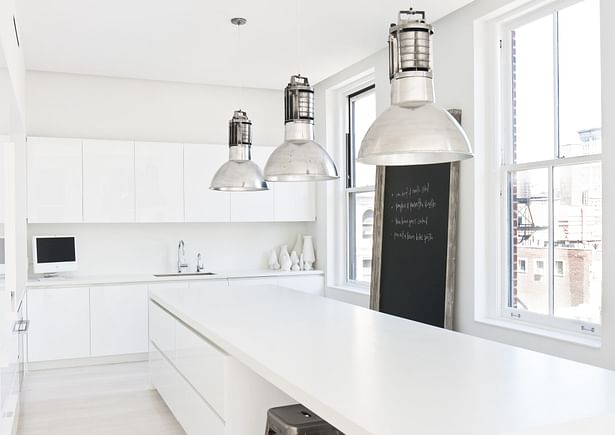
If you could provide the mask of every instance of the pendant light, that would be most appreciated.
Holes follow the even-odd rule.
[[[264,169],[265,179],[272,182],[285,181],[320,181],[331,180],[339,178],[334,161],[323,147],[314,141],[314,91],[307,78],[300,75],[292,75],[284,93],[285,123],[284,142],[276,148],[269,158]],[[299,0],[296,0],[297,45],[296,49],[297,59],[301,61],[299,19],[301,15]]]
[[[314,141],[314,114],[313,89],[309,84],[308,79],[299,75],[293,75],[285,91],[285,127],[284,142],[274,150],[267,162],[264,171],[266,181],[319,181],[337,179],[338,175],[335,163],[324,148]]]
[[[240,109],[235,111],[232,118],[229,122],[229,160],[220,167],[212,179],[210,189],[220,191],[231,191],[235,192],[256,191],[268,190],[267,184],[264,180],[262,172],[258,165],[251,160],[252,130],[252,124],[245,111]],[[232,18],[231,23],[237,26],[239,39],[239,54],[241,46],[239,28],[248,21],[244,18]]]
[[[434,103],[434,89],[432,76],[431,45],[432,26],[425,22],[425,12],[412,10],[400,11],[398,24],[391,24],[388,41],[389,49],[389,74],[391,82],[391,106],[376,119],[365,135],[357,159],[359,163],[388,166],[438,163],[462,160],[473,157],[469,140],[458,122],[443,108]]]

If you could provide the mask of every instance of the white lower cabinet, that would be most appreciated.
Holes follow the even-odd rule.
[[[324,275],[288,275],[286,276],[272,276],[264,277],[242,278],[229,278],[229,287],[239,287],[265,285],[275,285],[312,294],[324,296]]]
[[[165,402],[185,431],[189,435],[225,435],[225,426],[223,421],[212,411],[210,407],[181,375],[170,361],[153,347],[150,353],[150,362],[151,380]]]
[[[248,286],[271,285],[278,285],[278,281],[276,277],[256,277],[252,278],[229,278],[229,287],[244,287]]]
[[[301,291],[307,293],[324,296],[324,275],[307,275],[298,277],[290,276],[279,277],[277,280],[277,285],[295,290]]]
[[[148,351],[148,314],[147,310],[148,292],[147,285],[128,285],[124,286],[99,286],[90,288],[91,356],[102,356],[138,353],[144,353]]]
[[[151,381],[188,435],[206,434],[216,435],[225,433],[224,412],[224,379],[226,355],[187,327],[155,303],[150,302],[150,371]]]
[[[296,403],[295,401],[215,345],[154,302],[150,300],[150,380],[188,435],[262,435],[266,421],[267,410],[272,407]]]
[[[149,339],[156,347],[160,351],[169,359],[174,360],[175,356],[175,322],[172,316],[159,306],[157,304],[150,302],[149,305]]]
[[[28,334],[28,358],[29,362],[89,357],[90,351],[89,288],[58,288],[29,290],[27,301],[27,312],[30,323]]]
[[[211,406],[219,416],[224,417],[224,379],[226,355],[182,323],[176,322],[176,367]]]

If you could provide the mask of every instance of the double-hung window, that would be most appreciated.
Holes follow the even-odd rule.
[[[346,186],[345,193],[346,197],[347,235],[347,282],[365,285],[370,282],[372,258],[372,230],[374,215],[375,177],[375,166],[365,165],[356,162],[356,160],[362,139],[376,117],[376,101],[375,88],[371,85],[347,96],[348,108],[348,126],[346,154]]]
[[[502,160],[500,165],[501,227],[503,231],[501,278],[504,290],[501,299],[503,316],[552,327],[597,334],[601,320],[602,270],[602,220],[600,26],[599,0],[583,0],[572,4],[568,0],[559,8],[533,12],[506,25],[501,34],[502,60],[501,69],[503,89],[501,121],[503,128]]]

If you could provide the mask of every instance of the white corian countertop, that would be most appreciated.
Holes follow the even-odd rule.
[[[260,270],[256,271],[240,271],[215,273],[214,275],[189,275],[190,272],[184,275],[179,275],[160,277],[156,277],[152,274],[128,275],[112,275],[40,278],[28,279],[26,286],[28,288],[72,287],[79,286],[114,284],[163,283],[167,282],[182,281],[215,280],[243,278],[274,277],[300,276],[313,275],[322,275],[323,271],[319,270],[290,272],[275,271],[269,270]]]
[[[348,435],[377,434],[389,435],[414,434],[428,435],[457,434],[473,435],[511,433],[545,425],[554,425],[615,413],[615,372],[586,365],[417,323],[325,298],[272,286],[242,288],[230,286],[223,289],[155,289],[150,291],[151,298],[226,352]]]

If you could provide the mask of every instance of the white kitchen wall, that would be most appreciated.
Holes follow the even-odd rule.
[[[27,76],[28,135],[104,139],[228,144],[228,122],[234,110],[238,109],[240,92],[238,88],[28,71]],[[94,275],[169,272],[175,267],[177,241],[185,240],[188,257],[193,267],[197,250],[203,252],[208,270],[217,271],[262,269],[267,266],[266,254],[273,247],[284,243],[293,244],[297,233],[313,233],[314,223],[247,223],[217,224],[202,223],[198,224],[115,224],[103,225],[83,224],[63,225],[29,224],[28,234],[75,234],[79,239],[80,275]],[[244,89],[241,108],[246,110],[253,123],[253,141],[255,145],[277,145],[283,141],[283,95],[282,90]]]
[[[475,239],[481,230],[475,226],[475,184],[482,182],[476,179],[475,160],[461,162],[457,276],[455,315],[455,329],[462,332],[604,367],[615,369],[615,295],[610,288],[615,282],[615,227],[609,225],[615,218],[615,176],[615,149],[610,145],[615,142],[615,125],[606,121],[615,119],[615,83],[607,78],[615,76],[615,29],[608,20],[615,15],[615,1],[601,0],[602,27],[603,129],[603,162],[604,226],[602,330],[602,348],[595,348],[481,323],[475,319],[476,296],[477,292]],[[462,109],[464,126],[478,153],[488,144],[475,144],[475,128],[481,126],[481,120],[474,116],[477,110],[474,103],[475,93],[474,25],[477,19],[484,17],[505,6],[519,6],[528,1],[488,0],[478,0],[434,23],[434,70],[437,102],[445,107]],[[388,81],[382,86],[382,78],[388,74],[387,51],[383,50],[316,85],[316,109],[317,135],[321,137],[326,135],[329,143],[339,145],[330,147],[332,152],[340,155],[343,145],[342,132],[336,130],[335,103],[331,97],[339,87],[353,78],[369,73],[376,77],[378,111],[384,110],[380,102],[389,95]],[[321,241],[321,251],[326,251],[327,295],[365,306],[369,303],[368,296],[356,293],[336,285],[331,269],[337,260],[330,258],[338,235],[331,233],[330,224],[334,207],[332,187],[320,187],[318,202],[318,234]],[[478,289],[489,291],[497,289]]]
[[[156,224],[29,224],[29,241],[32,235],[45,234],[60,234],[75,235],[78,240],[79,270],[70,274],[74,276],[126,275],[176,272],[178,240],[185,240],[186,256],[192,272],[196,266],[196,256],[199,251],[203,256],[206,270],[214,272],[233,271],[255,271],[267,268],[268,253],[274,248],[279,249],[280,245],[287,244],[291,250],[298,233],[305,234],[310,232],[314,224],[298,223],[166,223]],[[31,259],[31,245],[28,250]]]
[[[45,136],[152,141],[228,144],[228,123],[234,111],[240,107],[247,112],[253,124],[253,144],[258,145],[277,145],[283,141],[283,90],[244,89],[241,105],[239,100],[240,92],[239,88],[80,75],[30,71],[26,74],[28,118],[28,136]]]

